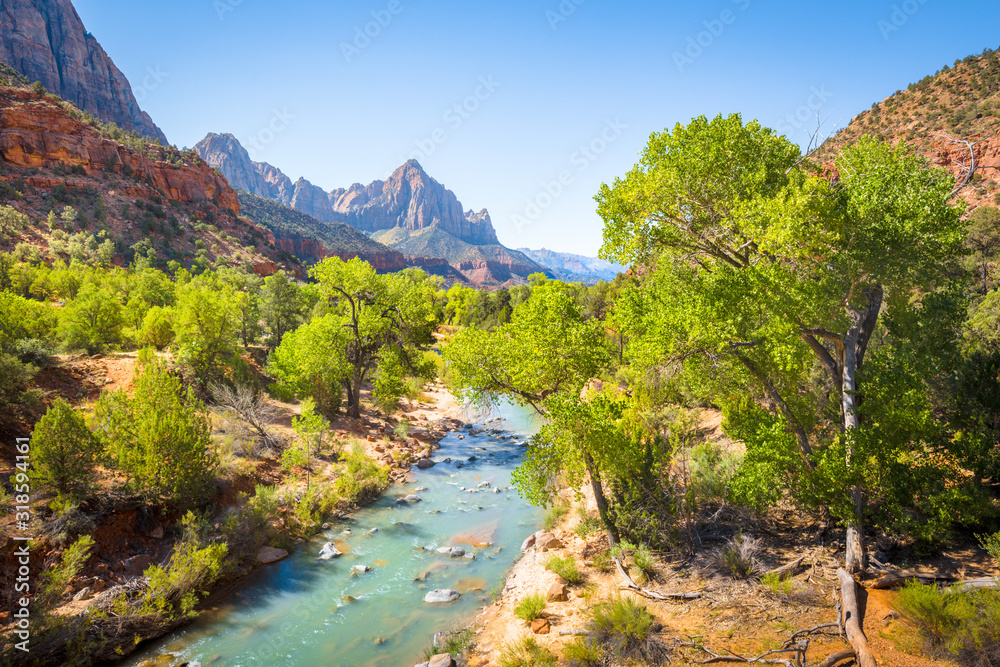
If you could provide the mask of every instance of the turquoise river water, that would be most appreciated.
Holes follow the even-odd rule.
[[[489,601],[518,555],[521,541],[537,529],[543,515],[510,489],[510,474],[523,457],[523,442],[539,427],[534,412],[505,404],[487,415],[478,415],[472,428],[489,430],[472,436],[467,427],[448,434],[433,457],[438,465],[426,471],[413,470],[414,483],[394,486],[378,501],[297,548],[295,553],[281,562],[264,567],[215,608],[191,624],[143,648],[123,664],[130,667],[150,659],[156,664],[174,665],[197,661],[205,667],[292,666],[409,667],[421,661],[435,633],[467,625]],[[428,590],[457,589],[463,596],[450,604],[429,605],[422,601]],[[442,546],[460,546],[475,554],[475,560],[447,557],[433,551]],[[345,555],[327,562],[317,557],[324,542],[332,540]],[[396,499],[415,492],[423,501],[412,505],[397,505]],[[351,575],[355,565],[371,566],[371,572]]]

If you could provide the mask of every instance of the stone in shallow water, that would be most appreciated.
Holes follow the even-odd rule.
[[[342,554],[332,542],[326,542],[320,550],[319,558],[323,560],[329,560],[341,556]]]
[[[282,560],[289,555],[286,550],[272,547],[264,546],[259,551],[257,555],[257,560],[263,564],[267,564]]]
[[[466,556],[465,550],[460,547],[441,547],[435,550],[437,553],[450,556],[454,558]]]
[[[420,497],[413,494],[409,494],[409,495],[399,498],[396,501],[397,504],[412,504],[420,502],[422,500]]]
[[[416,463],[416,467],[423,470],[428,469],[434,466],[435,462],[430,459],[422,458]]]
[[[461,595],[459,592],[452,589],[436,589],[429,592],[425,595],[424,601],[431,604],[440,603],[449,603],[458,599]]]

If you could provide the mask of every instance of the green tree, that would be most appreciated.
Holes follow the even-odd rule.
[[[965,244],[970,253],[964,260],[965,268],[975,276],[976,291],[984,295],[997,285],[996,275],[1000,261],[1000,208],[985,206],[976,209],[967,221],[967,236]]]
[[[63,309],[60,325],[60,335],[67,349],[85,350],[87,354],[95,354],[121,342],[124,319],[123,309],[117,297],[110,290],[87,281],[73,300]]]
[[[349,335],[340,317],[331,313],[315,319],[284,336],[280,345],[270,356],[268,370],[276,379],[281,388],[299,398],[310,397],[321,412],[331,416],[339,408],[344,384],[350,378],[350,369],[343,351],[349,343]]]
[[[259,298],[259,309],[267,334],[268,348],[273,349],[279,345],[284,335],[298,327],[302,322],[306,304],[300,287],[282,270],[275,274],[264,279]]]
[[[855,572],[867,566],[863,537],[865,493],[858,404],[866,352],[884,313],[899,323],[921,319],[921,300],[913,297],[946,285],[962,239],[959,211],[948,204],[952,180],[903,148],[896,148],[865,138],[838,158],[839,181],[832,183],[798,168],[799,149],[772,131],[734,115],[709,121],[703,117],[652,136],[639,164],[627,176],[601,188],[596,200],[606,225],[602,256],[625,263],[645,263],[655,268],[644,289],[624,299],[620,320],[633,340],[631,356],[640,372],[676,379],[691,390],[716,400],[751,389],[779,416],[793,442],[803,471],[810,474],[822,468],[816,444],[836,444],[844,463],[826,483],[852,499],[830,507],[851,509],[838,515],[848,526],[848,568]],[[810,384],[808,378],[814,365],[826,376],[823,382]],[[783,434],[772,442],[788,445]]]
[[[235,364],[238,358],[237,347],[238,314],[233,289],[210,277],[202,277],[178,288],[174,330],[179,359],[191,368],[199,384],[205,386],[225,375],[226,368]]]
[[[101,451],[100,444],[88,428],[82,415],[61,399],[57,399],[34,428],[31,439],[31,449],[33,457],[33,469],[38,480],[53,487],[60,495],[75,499],[82,499],[92,487],[95,474],[94,468]]]
[[[234,305],[237,315],[238,322],[237,327],[238,334],[244,348],[256,343],[262,332],[260,324],[261,318],[261,295],[264,279],[249,271],[241,269],[224,269],[219,271],[221,279],[234,288]]]
[[[123,390],[103,393],[95,408],[96,431],[119,469],[125,473],[129,487],[157,504],[175,507],[194,506],[207,499],[211,491],[216,458],[211,446],[211,433],[208,412],[190,389],[184,390],[180,380],[172,374],[163,362],[151,354],[140,355],[142,366],[135,379],[133,396]]]
[[[166,348],[174,340],[174,332],[172,324],[172,310],[153,305],[146,313],[137,337],[138,342],[143,345],[152,346],[159,350]]]
[[[390,381],[388,373],[397,374],[406,370],[419,372],[413,356],[417,346],[427,343],[436,320],[433,300],[428,298],[434,291],[433,286],[416,275],[378,275],[371,265],[357,258],[346,262],[333,256],[314,266],[310,274],[315,278],[336,322],[348,333],[342,351],[350,371],[342,380],[348,398],[348,411],[351,417],[360,417],[362,385],[376,374],[384,360],[392,360],[381,368],[380,382],[383,389],[399,386]],[[390,398],[383,392],[382,401]]]

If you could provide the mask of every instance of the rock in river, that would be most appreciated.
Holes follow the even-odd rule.
[[[341,556],[342,554],[332,542],[326,542],[320,550],[319,558],[323,560],[329,560]]]
[[[421,458],[416,464],[417,468],[424,470],[424,469],[428,469],[434,466],[435,462],[430,459],[426,458]]]
[[[458,599],[461,595],[458,591],[451,589],[438,589],[428,592],[425,596],[424,601],[431,604],[440,603],[449,603]]]
[[[441,547],[435,550],[437,553],[450,556],[454,558],[462,557],[466,555],[466,553],[464,549],[460,547]]]
[[[259,551],[257,555],[257,560],[263,564],[269,564],[283,559],[288,556],[288,552],[286,550],[272,547],[264,546]]]
[[[409,495],[399,498],[396,501],[397,504],[412,504],[420,502],[421,498],[418,496],[413,494],[409,494]]]

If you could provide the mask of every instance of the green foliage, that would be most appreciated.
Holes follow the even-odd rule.
[[[154,347],[158,350],[163,350],[172,343],[174,336],[172,311],[154,305],[145,314],[137,338],[137,343]]]
[[[563,557],[553,555],[548,558],[545,563],[545,567],[559,576],[571,584],[575,584],[579,583],[583,580],[583,576],[579,569],[574,557],[570,555]]]
[[[41,405],[40,393],[29,386],[37,372],[37,367],[24,363],[13,355],[0,352],[0,423],[4,423],[33,412]]]
[[[698,504],[707,503],[721,504],[728,501],[733,478],[740,467],[742,457],[726,453],[718,444],[711,442],[704,442],[691,449],[690,474],[690,490]]]
[[[760,583],[763,588],[772,594],[787,597],[792,592],[793,586],[793,580],[789,577],[783,578],[780,573],[772,572],[764,574],[760,578]]]
[[[332,416],[335,406],[339,406],[342,391],[341,384],[348,378],[349,370],[346,359],[338,351],[347,345],[348,335],[336,315],[326,314],[285,335],[280,345],[269,358],[268,371],[276,378],[279,387],[297,397],[311,397],[322,413]]]
[[[515,606],[513,612],[516,617],[529,623],[542,615],[547,603],[545,593],[533,593],[522,598]]]
[[[59,332],[66,348],[70,350],[82,350],[91,355],[101,352],[121,342],[124,322],[122,306],[115,295],[107,288],[87,283],[80,290],[73,300],[63,309],[60,323]]]
[[[145,572],[149,585],[143,597],[143,604],[146,609],[173,619],[191,618],[195,616],[195,607],[200,598],[205,596],[224,570],[227,548],[225,544],[202,545],[196,540],[188,539],[175,546],[168,567],[152,566]]]
[[[618,597],[596,605],[591,612],[590,628],[596,645],[601,646],[607,654],[618,660],[640,659],[651,660],[658,657],[660,647],[656,641],[653,630],[654,620],[645,605],[629,597]]]
[[[1000,565],[1000,532],[990,534],[977,536],[981,546],[994,560],[999,567]]]
[[[899,609],[918,625],[933,646],[940,647],[958,657],[960,664],[967,666],[993,664],[1000,655],[1000,591],[987,589],[964,592],[943,590],[934,585],[926,586],[913,581],[905,585],[898,598]]]
[[[326,331],[338,328],[347,335],[336,349],[342,350],[347,372],[338,378],[347,393],[348,410],[351,417],[359,417],[362,384],[367,380],[373,380],[377,400],[384,405],[394,404],[406,386],[401,380],[407,369],[414,369],[419,374],[417,349],[432,342],[431,334],[438,320],[434,305],[435,285],[424,273],[406,272],[400,274],[378,275],[370,265],[357,258],[347,262],[332,256],[313,267],[309,274],[319,283],[319,292],[326,301],[324,307],[329,310]]]
[[[622,541],[612,547],[610,555],[615,558],[630,560],[630,568],[636,572],[651,577],[655,574],[656,564],[652,553],[647,545],[643,544],[635,544],[628,541]]]
[[[33,459],[33,470],[37,480],[52,487],[61,495],[76,499],[84,498],[92,487],[95,476],[95,465],[101,452],[100,444],[88,428],[82,415],[61,399],[58,399],[35,426],[31,439],[31,448]]]
[[[122,390],[104,393],[94,409],[98,432],[118,468],[125,473],[129,487],[156,503],[174,507],[195,506],[207,499],[211,493],[216,457],[211,448],[210,426],[207,410],[190,389],[184,390],[179,379],[171,373],[161,360],[154,358],[147,360],[135,378],[133,396]]]
[[[21,232],[29,227],[31,223],[29,217],[10,206],[4,205],[0,205],[0,243],[6,243]]]
[[[557,663],[557,657],[544,647],[540,645],[534,637],[529,634],[520,639],[506,644],[502,647],[498,659],[499,667],[555,667]]]
[[[543,527],[547,530],[551,530],[558,526],[565,516],[567,516],[570,510],[569,504],[560,499],[553,503],[546,513],[543,524]]]
[[[238,364],[237,339],[238,314],[232,288],[212,278],[200,278],[178,288],[176,312],[174,324],[179,359],[191,368],[197,381],[204,386],[225,377],[227,370]]]
[[[563,659],[569,667],[596,667],[601,664],[602,653],[592,640],[585,637],[577,637],[563,648],[562,655]]]
[[[53,567],[46,568],[40,575],[37,601],[45,607],[50,606],[57,603],[63,592],[70,582],[80,571],[88,560],[95,542],[91,536],[85,534],[68,547],[67,547],[58,563]]]
[[[389,468],[380,465],[373,459],[365,454],[362,448],[358,444],[348,451],[344,457],[340,473],[334,482],[334,488],[338,496],[350,504],[364,504],[376,498],[389,484]]]
[[[279,345],[286,334],[299,326],[305,313],[306,303],[300,287],[282,270],[275,274],[264,279],[260,294],[259,308],[267,336],[268,348],[273,349]]]

